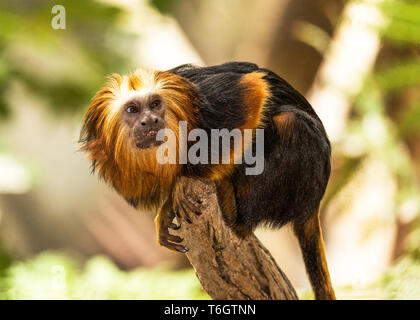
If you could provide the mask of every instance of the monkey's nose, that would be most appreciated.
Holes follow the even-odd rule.
[[[142,120],[141,125],[144,126],[156,124],[158,124],[159,120],[158,118],[154,117],[149,117],[147,118]]]
[[[147,116],[141,120],[141,126],[146,130],[150,128],[151,129],[156,128],[154,127],[160,123],[159,118],[155,116]]]

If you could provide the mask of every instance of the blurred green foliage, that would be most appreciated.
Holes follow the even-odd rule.
[[[404,44],[420,43],[420,5],[418,0],[389,0],[380,3],[381,10],[389,20],[389,25],[384,30],[384,35],[386,39],[394,41],[401,45]]]
[[[163,13],[167,13],[171,11],[173,9],[176,2],[172,0],[149,0],[150,4]]]
[[[408,140],[420,136],[420,95],[417,95],[417,99],[404,99],[405,94],[410,98],[410,90],[420,92],[420,1],[416,0],[389,0],[383,2],[380,7],[388,23],[383,30],[383,44],[388,47],[390,54],[381,64],[382,66],[375,71],[362,94],[372,96],[378,106],[377,112],[386,122],[387,131],[390,137],[385,157],[389,162],[398,184],[397,205],[407,202],[415,203],[417,208],[416,218],[412,224],[412,235],[407,238],[411,243],[405,243],[406,250],[412,253],[420,246],[420,237],[415,237],[415,232],[418,228],[420,223],[420,189],[416,165],[413,161],[412,155],[405,144]],[[400,214],[400,208],[395,208],[396,215]],[[393,102],[397,98],[398,103]]]
[[[19,1],[0,1],[0,97],[0,116],[5,116],[9,114],[11,109],[5,98],[10,84],[14,81],[22,82],[35,93],[44,99],[48,99],[48,104],[55,113],[66,111],[72,112],[78,110],[87,104],[95,92],[103,83],[106,76],[113,72],[123,72],[128,70],[128,54],[130,50],[130,35],[120,30],[117,23],[120,10],[96,1],[73,0],[65,2],[66,16],[66,30],[56,30],[51,27],[52,18],[56,15],[51,12],[54,2],[37,0],[23,3]]]
[[[127,272],[119,269],[107,258],[100,256],[95,257],[87,262],[83,269],[72,259],[62,253],[56,252],[45,252],[23,262],[14,262],[0,273],[0,299],[209,299],[208,295],[202,289],[192,269],[173,271],[162,269],[139,269]],[[420,299],[420,261],[411,257],[406,257],[372,283],[361,285],[355,285],[336,288],[338,299]],[[300,299],[313,299],[312,291],[308,290],[298,292]]]
[[[411,257],[406,257],[402,259],[395,265],[373,282],[365,284],[356,284],[345,286],[335,288],[337,299],[344,300],[367,300],[371,299],[380,300],[416,300],[420,299],[420,261]],[[298,291],[299,298],[305,300],[313,299],[313,293],[309,290]]]
[[[403,207],[411,203],[411,211],[415,210],[412,228],[414,232],[420,226],[420,189],[417,172],[418,168],[408,147],[408,139],[412,139],[420,134],[420,101],[413,98],[412,91],[420,91],[420,1],[385,0],[378,2],[378,7],[384,16],[385,25],[378,31],[382,38],[382,49],[375,68],[368,76],[361,90],[355,99],[351,116],[347,123],[347,135],[358,141],[361,152],[354,154],[341,154],[343,163],[341,171],[332,183],[333,189],[328,198],[330,199],[349,182],[363,160],[369,158],[377,158],[386,163],[394,178],[397,186],[396,191],[395,208],[390,208],[397,219],[404,212]],[[405,245],[407,252],[412,252],[413,248],[420,247],[420,236],[415,237],[410,236],[411,246]]]
[[[384,274],[372,287],[380,288],[384,295],[383,299],[420,299],[420,263],[418,259],[414,259],[409,256],[404,258],[398,263]]]
[[[385,62],[381,63],[382,67],[373,74],[373,82],[382,93],[385,99],[391,95],[410,87],[420,88],[420,1],[416,0],[403,1],[401,0],[388,0],[381,3],[380,8],[387,22],[382,31],[383,40],[385,45],[394,50],[395,54],[390,56]],[[407,122],[411,123],[410,128],[420,132],[420,103],[417,102],[406,108],[406,112],[396,124],[398,128],[403,127],[407,130]],[[413,122],[417,122],[417,126],[413,126]],[[367,87],[365,91],[371,88]]]
[[[95,257],[88,261],[83,269],[72,259],[62,253],[56,252],[45,252],[26,261],[13,263],[0,274],[0,299],[209,299],[201,287],[192,269],[173,271],[158,268],[150,269],[139,269],[127,272],[119,269],[107,258],[102,256]]]

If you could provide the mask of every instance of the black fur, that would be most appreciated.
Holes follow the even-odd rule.
[[[302,223],[317,211],[326,188],[330,173],[330,144],[322,123],[306,99],[283,79],[267,69],[263,69],[252,63],[232,62],[217,66],[200,68],[190,65],[183,65],[168,71],[182,76],[194,83],[198,89],[201,101],[199,108],[199,127],[209,130],[226,128],[230,130],[239,127],[247,116],[241,98],[241,90],[237,83],[244,74],[257,71],[265,74],[264,79],[269,85],[271,97],[266,104],[264,130],[264,173],[255,176],[245,175],[245,164],[237,166],[231,178],[234,188],[237,207],[237,217],[236,224],[253,229],[261,223],[275,227],[279,227],[289,222]],[[287,139],[281,138],[272,117],[287,112],[291,117],[292,134]],[[249,191],[244,194],[238,190],[245,188]],[[197,175],[203,170],[196,170]]]

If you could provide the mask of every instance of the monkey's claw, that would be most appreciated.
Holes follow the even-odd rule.
[[[201,211],[200,206],[195,203],[196,201],[199,205],[201,203],[197,201],[199,200],[197,199],[189,199],[183,202],[186,208],[190,211],[199,216],[200,214],[201,216]]]
[[[190,224],[193,222],[192,218],[190,214],[191,213],[195,214],[195,215],[199,216],[201,215],[201,211],[200,204],[203,202],[199,199],[194,200],[192,199],[188,199],[186,198],[181,201],[178,201],[176,206],[174,207],[174,211],[177,217],[180,218]]]
[[[177,244],[183,241],[183,239],[177,236],[169,234],[169,232],[165,232],[167,233],[159,234],[159,244],[171,250],[183,253],[189,252],[187,248],[179,244]]]
[[[174,223],[170,223],[172,224],[169,224],[168,228],[172,229],[173,230],[179,230],[181,226],[182,225],[177,225]]]
[[[179,208],[176,211],[178,217],[183,219],[184,220],[188,223],[190,224],[193,222],[188,212],[190,212],[189,211],[183,201],[179,204]]]
[[[158,239],[158,243],[163,246],[171,250],[183,253],[185,253],[189,250],[183,246],[179,244],[183,241],[183,238],[169,233],[169,229],[177,230],[182,226],[174,224],[172,221],[174,217],[174,212],[170,211],[166,214],[158,215],[156,221]]]

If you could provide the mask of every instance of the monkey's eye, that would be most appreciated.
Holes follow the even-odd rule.
[[[160,106],[161,102],[158,100],[156,100],[152,102],[150,106],[151,109],[158,108]]]
[[[137,107],[133,105],[128,105],[130,106],[126,107],[126,112],[131,113],[136,113],[138,112],[138,108]]]

